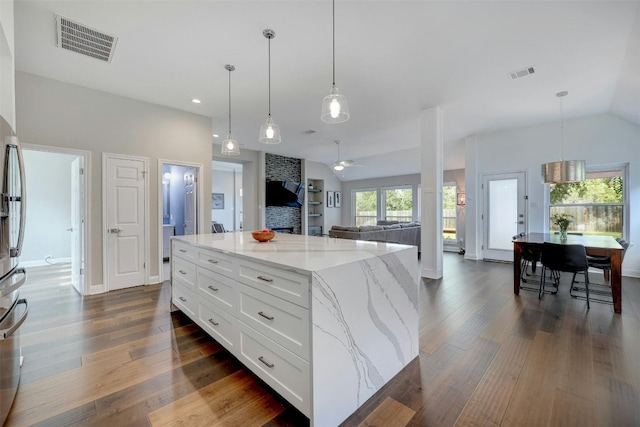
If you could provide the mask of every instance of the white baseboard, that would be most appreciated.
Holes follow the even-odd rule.
[[[157,276],[151,276],[149,279],[149,284],[155,284],[162,283],[162,280],[160,280],[160,276],[156,275]]]
[[[20,267],[34,267],[54,265],[60,263],[60,264],[65,263],[71,263],[71,257],[67,257],[65,258],[60,258],[50,259],[50,262],[46,262],[45,260],[41,260],[25,261],[20,260]]]
[[[105,293],[105,288],[104,284],[93,284],[95,285],[90,285],[89,291],[89,295],[99,294],[101,293]]]
[[[623,267],[622,276],[637,278],[640,278],[640,270],[628,269],[624,269]]]

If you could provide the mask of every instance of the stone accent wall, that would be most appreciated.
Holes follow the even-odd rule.
[[[267,181],[272,180],[282,180],[298,182],[302,182],[301,167],[301,159],[298,159],[266,153],[265,158],[265,173]],[[293,234],[302,234],[301,207],[290,207],[270,206],[265,208],[265,224],[267,228],[289,227],[293,227]]]

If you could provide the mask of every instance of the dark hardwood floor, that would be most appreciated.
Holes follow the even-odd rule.
[[[421,351],[418,357],[342,425],[348,426],[640,426],[640,279],[623,278],[623,313],[615,316],[611,305],[593,303],[589,312],[584,301],[570,298],[567,283],[562,284],[558,295],[545,295],[541,302],[534,292],[521,291],[519,298],[512,294],[512,264],[467,261],[457,254],[445,253],[445,279],[422,282],[420,292],[421,319],[420,324]],[[309,421],[249,372],[240,363],[181,313],[169,313],[169,290],[168,283],[80,298],[71,287],[68,266],[27,269],[30,275],[21,293],[29,299],[30,315],[21,329],[24,363],[20,388],[6,427],[32,425],[49,426],[306,426]],[[602,280],[601,275],[593,274],[592,280]]]

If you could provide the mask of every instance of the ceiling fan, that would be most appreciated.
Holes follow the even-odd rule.
[[[338,148],[338,159],[337,161],[333,163],[332,167],[334,171],[338,172],[342,171],[347,167],[354,166],[355,162],[352,160],[341,160],[340,153],[340,143],[342,143],[338,140],[333,141],[335,142]]]

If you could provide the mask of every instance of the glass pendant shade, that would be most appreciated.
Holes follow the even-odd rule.
[[[331,90],[330,94],[323,99],[322,107],[321,120],[326,123],[339,123],[347,121],[350,117],[347,100],[344,96],[339,93],[335,85],[334,85]]]
[[[568,183],[584,181],[586,176],[586,162],[583,160],[568,160],[543,164],[541,168],[542,179],[545,184],[549,184]]]
[[[340,171],[344,170],[344,165],[340,164],[334,164],[333,169],[336,171]]]
[[[277,144],[281,143],[281,137],[279,127],[278,125],[274,123],[272,117],[268,115],[266,122],[260,127],[259,142],[265,144]]]
[[[229,86],[228,84],[229,92],[228,102],[229,112],[229,132],[227,138],[223,141],[221,149],[221,155],[234,156],[240,154],[238,142],[232,137],[231,128],[231,72],[235,70],[234,66],[226,63],[225,68],[229,73]]]
[[[223,141],[222,145],[221,154],[224,155],[238,155],[240,154],[238,142],[234,139],[233,138],[231,133],[229,133],[227,138]]]

